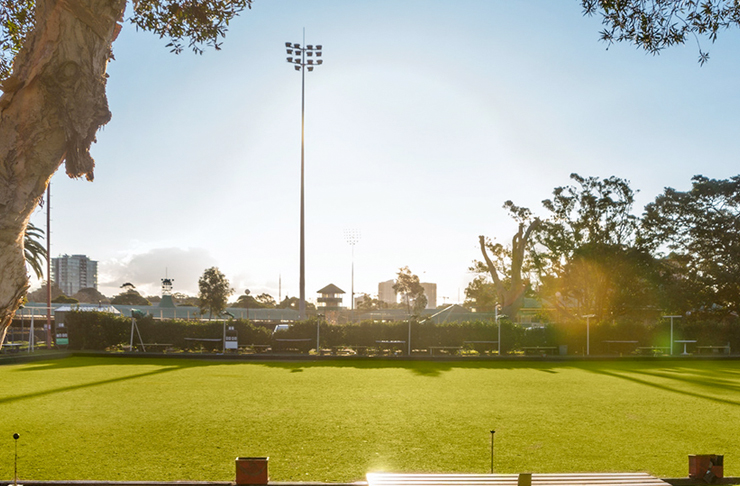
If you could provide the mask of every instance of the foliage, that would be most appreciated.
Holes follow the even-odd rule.
[[[396,293],[402,295],[402,298],[405,302],[407,310],[410,314],[419,315],[426,306],[428,301],[424,293],[424,289],[417,275],[411,273],[410,269],[406,266],[399,269],[396,281],[393,288]]]
[[[276,308],[281,309],[287,309],[298,310],[299,306],[299,297],[290,297],[286,296],[280,303],[276,305]],[[307,301],[305,304],[307,310],[316,310],[316,306],[312,303]]]
[[[76,293],[72,296],[80,302],[85,303],[108,303],[111,301],[107,297],[94,288],[83,288]],[[139,304],[133,304],[136,305],[141,305]]]
[[[39,241],[44,236],[44,231],[29,222],[26,228],[24,238],[24,253],[26,261],[36,276],[41,280],[44,276],[44,267],[47,257],[46,249]]]
[[[389,307],[387,302],[385,302],[366,293],[358,294],[356,305],[356,310],[365,310],[363,311],[384,309]]]
[[[118,305],[126,305],[149,306],[152,304],[138,292],[133,284],[129,282],[120,285],[123,291],[112,299],[111,300],[111,304]]]
[[[535,233],[532,259],[539,276],[539,290],[541,298],[557,310],[559,319],[578,319],[585,314],[595,314],[603,318],[611,318],[656,307],[659,301],[657,290],[660,273],[651,255],[644,249],[635,247],[639,220],[632,212],[635,194],[627,181],[613,176],[605,179],[571,174],[571,179],[577,184],[555,188],[551,199],[544,200],[543,205],[550,213]]]
[[[171,48],[171,52],[180,53],[184,48],[184,43],[188,42],[188,47],[198,54],[202,54],[204,46],[209,46],[219,50],[221,45],[219,39],[224,37],[230,20],[246,8],[251,8],[251,0],[201,0],[197,1],[167,0],[133,0],[133,16],[128,20],[139,28],[155,33],[161,38],[169,38],[171,42],[166,45]]]
[[[63,294],[53,299],[52,298],[52,303],[72,304],[79,303],[79,300],[75,298],[67,296]]]
[[[713,44],[720,31],[740,25],[740,4],[735,0],[667,0],[648,2],[637,0],[623,0],[616,2],[612,0],[582,0],[582,4],[587,15],[601,14],[604,29],[601,33],[601,39],[610,45],[615,42],[627,42],[632,43],[652,54],[657,54],[666,47],[684,43],[691,38],[698,40],[700,36],[708,38]],[[699,48],[699,61],[702,65],[708,60],[709,54]]]
[[[171,41],[167,45],[173,53],[182,53],[185,44],[196,53],[201,54],[206,46],[219,50],[221,45],[220,39],[225,36],[229,22],[246,8],[251,8],[251,0],[200,0],[194,1],[172,0],[133,0],[133,13],[127,20],[138,29],[152,32],[162,38],[167,38]],[[34,28],[36,0],[15,0],[3,3],[0,7],[0,81],[5,80],[10,74],[13,61],[23,45],[27,36]]]
[[[43,282],[40,288],[28,294],[28,301],[33,302],[47,302],[47,283]],[[56,283],[52,281],[51,286],[51,295],[52,299],[53,299],[63,294],[62,290]]]
[[[738,313],[740,309],[740,175],[724,180],[717,180],[698,175],[693,177],[691,190],[683,192],[668,188],[646,207],[640,238],[641,244],[664,257],[666,273],[671,277],[672,290],[689,298],[687,302],[691,307],[687,308],[674,301],[674,306],[682,310],[714,310],[721,313]],[[672,252],[665,256],[666,248]]]
[[[263,308],[275,308],[277,304],[272,296],[266,293],[262,293],[256,297],[250,296],[250,292],[247,288],[244,293],[237,298],[237,301],[230,305],[230,307],[243,308],[252,308],[256,309]]]
[[[234,292],[224,274],[216,267],[212,267],[205,270],[198,282],[199,290],[199,306],[202,316],[207,312],[210,320],[215,312],[216,315],[221,314],[226,308],[228,296]]]
[[[495,285],[487,280],[484,275],[477,275],[468,285],[465,290],[465,301],[463,305],[468,308],[473,309],[477,312],[493,312],[498,302],[498,297]]]

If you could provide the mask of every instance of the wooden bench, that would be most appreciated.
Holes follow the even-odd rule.
[[[537,346],[532,347],[523,347],[521,348],[525,355],[531,355],[538,354],[543,356],[555,354],[558,349],[557,347]]]
[[[430,346],[429,349],[430,356],[434,356],[434,352],[435,350],[446,351],[450,351],[452,355],[457,354],[458,354],[462,351],[463,347],[461,346]]]
[[[462,345],[470,347],[480,353],[480,348],[488,348],[487,350],[490,354],[493,350],[493,345],[498,345],[498,341],[464,341]],[[498,353],[498,348],[496,350]]]
[[[704,354],[705,351],[711,354],[724,354],[729,355],[731,350],[729,344],[722,346],[697,346],[695,347],[697,354]]]
[[[367,473],[367,480],[368,486],[517,486],[519,482],[519,474],[409,474]],[[667,482],[646,473],[576,473],[574,474],[531,474],[531,486],[670,486]]]
[[[606,340],[602,342],[607,344],[607,354],[611,354],[611,346],[612,344],[616,345],[623,350],[626,348],[634,348],[629,350],[631,352],[635,350],[640,341],[624,340]],[[621,355],[621,351],[619,354]]]
[[[271,345],[263,344],[247,344],[243,345],[239,345],[238,349],[244,351],[250,350],[255,353],[265,352],[271,348]]]
[[[199,350],[201,354],[205,348],[204,348],[203,344],[199,343],[208,342],[223,342],[223,338],[184,338],[185,342],[186,341],[198,342],[200,345]]]
[[[668,347],[646,346],[648,347],[638,347],[636,351],[640,354],[649,354],[655,356],[666,354],[671,349]]]

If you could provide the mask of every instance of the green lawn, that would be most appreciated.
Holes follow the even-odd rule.
[[[687,454],[714,453],[725,455],[725,475],[740,475],[740,361],[580,362],[538,363],[346,361],[249,364],[172,359],[78,358],[0,367],[0,480],[13,479],[13,432],[19,432],[19,476],[26,479],[189,480],[233,480],[235,456],[269,456],[271,480],[341,481],[362,479],[368,471],[487,473],[490,467],[490,429],[496,429],[496,472],[647,471],[662,477],[687,476]]]

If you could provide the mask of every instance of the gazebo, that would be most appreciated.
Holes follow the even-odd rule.
[[[330,284],[316,292],[321,296],[317,299],[319,309],[327,311],[336,311],[341,310],[342,296],[345,292],[333,284]]]

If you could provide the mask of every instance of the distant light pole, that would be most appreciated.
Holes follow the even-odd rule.
[[[355,229],[348,229],[344,231],[345,239],[352,249],[352,260],[351,283],[351,310],[354,311],[354,245],[358,242],[360,238],[360,234],[359,230]]]
[[[671,325],[670,334],[670,346],[669,355],[672,355],[673,350],[674,336],[674,321],[673,323],[674,318],[680,318],[683,316],[677,315],[672,315],[670,316],[661,316],[664,318],[670,318]]]
[[[498,303],[495,307],[495,321],[497,325],[498,337],[497,346],[498,344],[498,357],[501,357],[501,328],[500,319],[503,317],[508,317],[504,314],[498,314],[499,307]]]
[[[287,42],[285,44],[287,54],[291,57],[287,57],[287,62],[294,65],[296,71],[300,71],[302,75],[301,134],[301,172],[300,195],[300,269],[299,292],[299,319],[304,320],[306,316],[305,285],[305,235],[304,212],[304,145],[305,109],[305,70],[313,71],[314,66],[323,64],[323,60],[319,59],[310,59],[306,60],[306,57],[312,58],[315,54],[317,58],[322,56],[322,45],[305,45],[305,29],[304,27],[303,34],[304,48],[299,44]]]
[[[590,318],[593,318],[597,316],[593,314],[588,314],[590,315],[583,315],[582,317],[587,319],[587,343],[586,354],[590,356]]]

